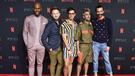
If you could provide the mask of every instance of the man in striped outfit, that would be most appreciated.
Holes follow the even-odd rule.
[[[76,48],[75,41],[74,37],[75,37],[76,28],[77,24],[74,20],[74,18],[76,14],[76,12],[74,8],[68,8],[67,11],[68,17],[61,25],[61,32],[63,40],[63,44],[64,56],[64,64],[65,62],[64,67],[64,76],[71,76],[72,66],[73,61],[76,53]]]

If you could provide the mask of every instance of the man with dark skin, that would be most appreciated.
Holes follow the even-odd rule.
[[[35,2],[34,7],[34,14],[30,15],[31,16],[26,16],[24,23],[23,32],[23,36],[24,42],[26,46],[28,55],[29,69],[29,76],[34,76],[35,66],[35,60],[38,60],[36,61],[37,63],[37,76],[42,76],[42,71],[43,65],[42,65],[45,53],[45,49],[41,41],[41,37],[44,30],[45,26],[48,22],[48,21],[45,17],[40,14],[42,10],[41,4],[39,2]]]

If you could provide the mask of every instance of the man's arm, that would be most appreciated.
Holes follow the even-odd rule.
[[[79,45],[80,42],[79,42],[81,34],[81,30],[79,26],[81,25],[78,25],[76,30],[76,34],[75,39],[77,42],[77,54],[81,53],[80,52]]]
[[[47,39],[49,35],[51,29],[49,23],[45,26],[47,27],[45,28],[43,33],[42,36],[41,40],[44,46],[49,50],[51,49],[51,47],[48,43]]]
[[[107,45],[110,46],[112,45],[112,41],[113,31],[112,23],[111,19],[109,19],[109,23],[107,24],[109,24],[108,31],[109,36],[108,40]]]
[[[93,36],[94,33],[93,26],[91,22],[90,23],[90,31]]]
[[[106,51],[109,51],[112,44],[112,40],[113,30],[112,23],[111,19],[109,19],[108,24],[109,28],[108,26],[108,33],[109,37],[107,42],[107,46]]]
[[[28,17],[26,17],[24,21],[23,30],[23,39],[26,46],[27,48],[27,42],[28,44],[27,40],[28,42],[27,38],[28,40],[28,28],[29,22],[28,21]]]
[[[68,46],[68,38],[67,40],[68,36],[65,31],[64,25],[62,24],[61,23],[60,30],[62,37],[64,43],[67,49],[70,50],[70,48]]]

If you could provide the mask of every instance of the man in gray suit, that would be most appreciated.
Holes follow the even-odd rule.
[[[42,46],[41,37],[43,32],[46,24],[48,23],[48,20],[40,14],[42,9],[41,4],[37,2],[34,5],[34,14],[31,15],[26,17],[24,23],[23,32],[23,36],[24,42],[26,46],[28,54],[29,68],[29,76],[34,76],[35,60],[38,60],[36,61],[37,63],[37,76],[42,76],[42,71],[43,65],[42,65],[45,53],[45,49],[43,45]]]

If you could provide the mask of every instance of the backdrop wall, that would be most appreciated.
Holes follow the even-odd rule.
[[[95,7],[98,3],[102,3],[104,5],[105,9],[105,15],[112,19],[113,25],[114,36],[113,37],[113,46],[111,49],[110,54],[110,58],[112,65],[113,70],[115,74],[120,74],[118,73],[127,74],[135,74],[135,25],[135,0],[40,0],[43,6],[43,10],[42,14],[46,17],[49,18],[49,14],[48,13],[50,9],[50,7],[56,6],[60,8],[62,13],[62,17],[65,18],[66,8],[70,7],[71,6],[77,9],[77,14],[76,19],[82,18],[81,17],[81,13],[83,8],[87,7],[90,8],[94,16],[94,11]],[[28,66],[27,55],[26,51],[22,37],[22,30],[24,19],[26,16],[32,14],[33,9],[32,8],[33,2],[36,0],[0,0],[0,73],[5,74],[27,74]],[[44,73],[49,73],[49,63],[50,63],[48,54],[46,51],[46,54],[44,62]],[[100,60],[100,65],[99,70],[100,68],[100,73],[105,73],[104,66],[104,65],[102,61],[102,57],[100,57],[99,62]],[[73,72],[75,75],[76,69],[76,60],[75,58],[74,65],[73,69],[74,68]],[[90,69],[89,71],[90,75],[92,73],[92,69]]]

